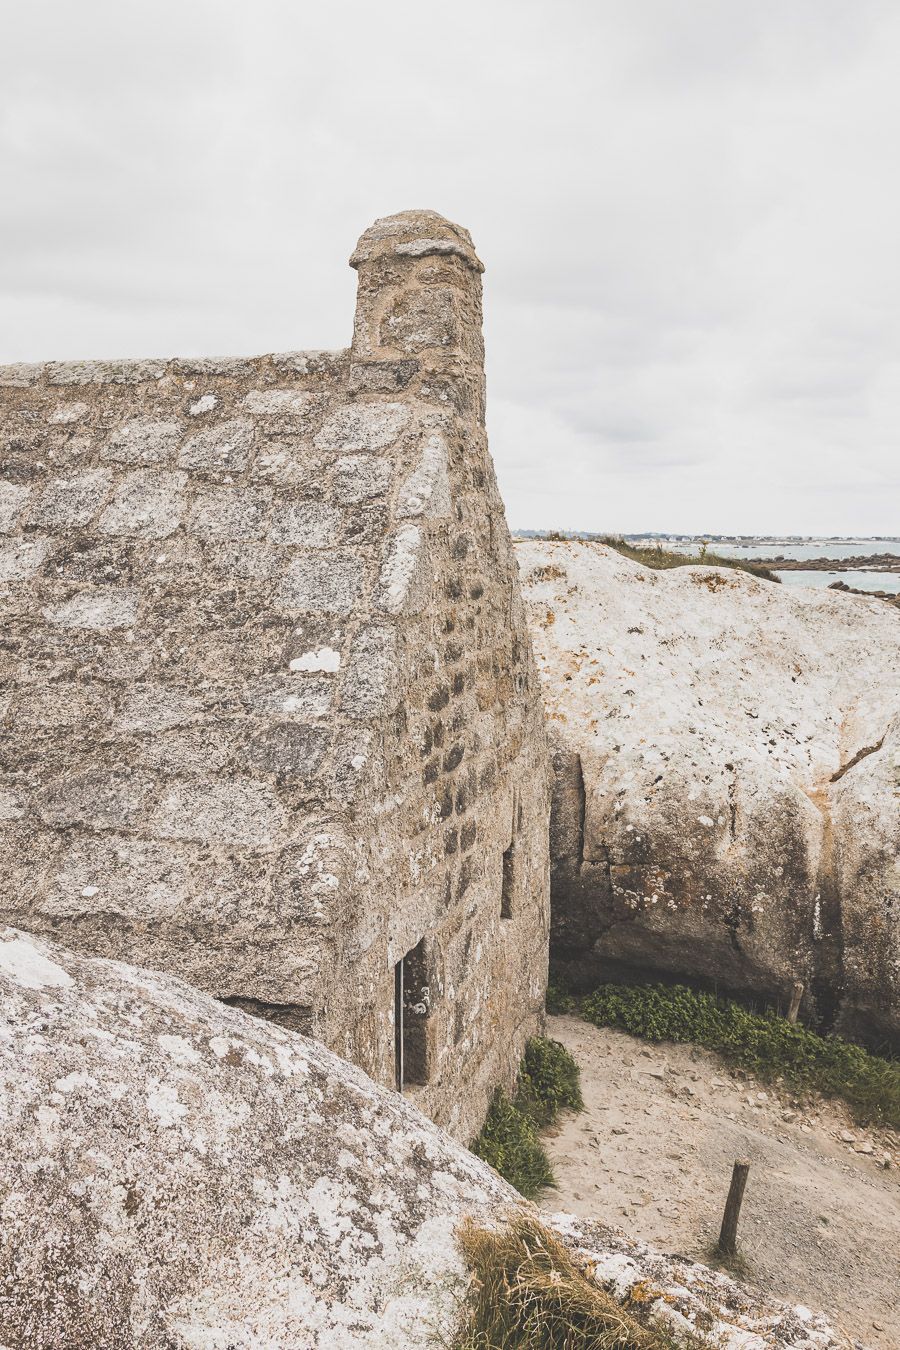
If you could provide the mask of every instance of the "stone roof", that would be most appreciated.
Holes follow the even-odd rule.
[[[53,856],[49,831],[66,830],[73,844],[48,892],[48,905],[93,911],[101,867],[95,849],[77,842],[79,830],[132,832],[138,821],[157,839],[180,841],[183,864],[154,876],[159,904],[187,904],[197,919],[234,909],[254,879],[252,869],[201,863],[210,845],[267,850],[290,838],[297,809],[351,801],[371,765],[365,726],[395,707],[400,692],[394,619],[414,606],[419,521],[449,509],[445,446],[406,405],[392,400],[346,402],[347,353],[294,354],[237,361],[54,364],[0,371],[0,421],[4,439],[0,568],[7,633],[7,673],[15,682],[8,711],[21,758],[6,766],[5,816],[31,836],[25,858],[41,845]],[[137,845],[144,875],[154,872],[153,847]]]
[[[52,363],[0,369],[0,598],[6,751],[0,765],[1,856],[7,881],[0,916],[88,950],[176,972],[212,992],[316,1033],[385,1082],[393,1072],[394,965],[427,937],[433,993],[448,993],[429,1030],[432,1057],[453,1059],[431,1075],[432,1111],[474,1135],[494,1083],[512,1079],[525,1037],[539,1025],[546,972],[546,758],[540,702],[508,532],[485,437],[480,271],[468,234],[432,212],[409,212],[374,223],[353,254],[360,281],[351,348],[240,359]],[[449,1081],[464,1060],[480,1087],[462,1102]],[[516,920],[500,928],[502,885],[517,889]],[[517,865],[502,867],[517,834]]]

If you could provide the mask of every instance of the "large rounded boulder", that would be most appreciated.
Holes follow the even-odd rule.
[[[223,1005],[173,978],[69,952],[8,929],[0,943],[2,1105],[0,1163],[2,1193],[0,1346],[118,1350],[224,1350],[426,1346],[452,1331],[466,1279],[453,1232],[464,1213],[484,1219],[515,1203],[515,1194],[484,1164],[452,1141],[401,1097],[378,1088],[366,1075],[308,1039]]]
[[[552,953],[556,966],[584,986],[605,978],[686,977],[740,994],[783,1000],[797,978],[806,985],[806,1013],[821,1024],[880,1041],[900,1030],[900,612],[883,601],[767,582],[740,571],[696,566],[654,571],[598,543],[530,541],[516,547],[554,747],[555,784],[552,823]]]
[[[458,1344],[470,1280],[456,1239],[463,1218],[494,1228],[521,1210],[538,1217],[502,1179],[404,1100],[310,1039],[222,1004],[172,977],[76,954],[12,928],[0,935],[0,1347],[6,1350],[395,1350]],[[699,1265],[659,1254],[600,1225],[544,1216],[608,1291],[645,1309],[686,1345],[711,1344],[719,1350],[819,1350],[850,1346],[823,1318],[770,1301]]]

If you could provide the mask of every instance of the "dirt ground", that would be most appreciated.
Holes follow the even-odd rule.
[[[723,1065],[717,1056],[692,1046],[648,1045],[621,1032],[597,1028],[575,1017],[550,1017],[547,1034],[564,1043],[581,1067],[585,1112],[567,1115],[543,1136],[558,1183],[541,1198],[543,1208],[599,1218],[667,1251],[709,1262],[735,1158],[751,1160],[739,1234],[742,1262],[739,1278],[785,1300],[827,1312],[838,1328],[878,1350],[900,1350],[900,1143],[893,1133],[860,1129],[840,1104],[756,1081]]]

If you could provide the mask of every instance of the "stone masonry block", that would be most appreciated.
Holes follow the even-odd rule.
[[[100,451],[102,460],[121,464],[152,465],[167,461],[180,441],[183,429],[180,422],[172,420],[160,420],[149,418],[134,418],[123,424],[115,430]]]
[[[253,580],[267,580],[279,572],[280,562],[274,548],[268,544],[245,540],[224,540],[220,543],[208,545],[204,551],[205,564],[225,577]]]
[[[260,773],[291,779],[308,779],[315,776],[322,764],[331,740],[331,732],[327,727],[311,726],[297,722],[275,723],[264,728],[251,737],[244,750],[244,759],[251,768]]]
[[[39,812],[47,823],[64,827],[79,825],[100,829],[126,829],[134,826],[154,783],[149,775],[123,768],[115,770],[89,770],[68,774],[49,785],[40,799]]]
[[[254,424],[249,418],[236,418],[206,428],[185,443],[178,457],[178,464],[184,468],[210,472],[236,472],[245,469],[249,463],[253,452]]]
[[[242,406],[248,412],[257,416],[287,418],[300,430],[306,430],[318,414],[322,405],[321,395],[286,389],[266,389],[264,390],[251,390],[243,400]]]
[[[352,505],[385,493],[391,484],[393,469],[391,462],[385,458],[369,454],[356,454],[341,457],[336,463],[333,489],[335,501]]]
[[[17,521],[22,512],[30,494],[28,487],[3,480],[0,484],[0,532],[8,532],[14,529]]]
[[[55,627],[96,630],[100,631],[132,626],[136,620],[139,594],[136,588],[124,587],[93,591],[84,591],[63,602],[49,606],[43,610],[44,617]]]
[[[399,403],[354,403],[337,409],[326,421],[313,442],[318,449],[342,452],[379,450],[393,444],[408,424],[411,415],[408,407]]]
[[[52,362],[46,366],[48,382],[52,385],[110,385],[134,384],[162,379],[166,372],[165,360],[143,359],[127,360]]]
[[[298,439],[286,439],[277,441],[267,441],[261,446],[250,471],[252,482],[268,483],[284,488],[294,488],[309,497],[320,498],[323,494],[323,481],[325,477],[325,462],[322,456],[313,454],[308,445]]]
[[[425,442],[416,468],[400,488],[397,507],[397,517],[402,518],[426,517],[432,519],[443,519],[449,517],[451,509],[447,448],[443,437],[434,434]]]
[[[450,288],[428,287],[409,290],[398,296],[381,323],[381,343],[383,347],[392,347],[409,354],[416,354],[432,348],[446,348],[459,345],[459,322],[456,312],[453,292]]]
[[[263,538],[266,531],[266,519],[272,500],[272,490],[267,488],[248,488],[229,486],[205,489],[197,493],[191,508],[188,524],[191,531],[203,538],[222,538],[246,540]]]
[[[153,684],[134,687],[129,693],[115,720],[114,730],[119,733],[158,732],[187,723],[203,709],[203,700],[180,690],[163,685]]]
[[[179,526],[183,512],[182,494],[188,477],[183,471],[170,472],[147,470],[136,470],[127,474],[100,518],[98,527],[101,532],[113,535],[137,535],[145,538],[162,539],[173,533]]]
[[[415,358],[398,361],[371,361],[350,365],[349,388],[352,393],[364,392],[369,393],[383,392],[387,393],[394,392],[406,387],[418,372],[420,364]]]
[[[0,545],[0,583],[22,581],[32,576],[42,565],[50,551],[50,541],[44,538],[11,539]]]
[[[342,615],[350,614],[354,609],[361,591],[364,574],[364,560],[354,552],[335,552],[303,555],[292,559],[275,597],[275,603],[281,609]]]
[[[334,691],[333,680],[321,676],[312,678],[303,676],[277,675],[253,681],[244,692],[243,701],[252,712],[269,715],[283,715],[294,714],[307,718],[327,717],[331,709]]]
[[[48,876],[48,895],[42,905],[42,912],[65,917],[94,916],[100,911],[150,920],[195,913],[198,908],[198,891],[209,891],[215,898],[218,919],[236,918],[239,910],[232,900],[231,913],[225,912],[223,886],[215,884],[229,868],[224,861],[217,862],[215,879],[197,857],[195,846],[144,840],[124,835],[74,835]]]
[[[28,518],[30,524],[50,529],[64,529],[68,527],[79,527],[88,524],[99,511],[112,485],[112,473],[107,469],[86,469],[50,480],[31,507]]]
[[[88,404],[78,401],[59,403],[48,419],[49,423],[53,425],[68,425],[82,420],[90,411]]]
[[[425,552],[421,531],[414,525],[408,525],[397,530],[391,538],[379,577],[376,600],[379,609],[392,615],[420,613],[423,608],[427,595],[428,580],[423,556]]]
[[[399,701],[398,647],[396,630],[390,625],[371,625],[361,630],[353,644],[341,687],[340,709],[356,720],[366,720],[391,712]]]
[[[173,783],[163,795],[152,823],[157,837],[201,841],[265,848],[272,847],[286,823],[286,813],[275,791],[267,785],[247,779],[191,780]]]
[[[275,511],[270,537],[275,543],[309,548],[331,547],[339,541],[342,523],[342,514],[340,510],[325,503],[303,499],[298,501],[281,503]]]
[[[327,822],[310,826],[299,841],[281,854],[272,876],[272,893],[283,919],[308,924],[325,925],[336,920],[346,902],[352,867],[352,854],[346,839],[337,827]]]

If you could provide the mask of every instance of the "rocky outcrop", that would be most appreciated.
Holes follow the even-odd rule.
[[[617,976],[688,977],[736,992],[783,999],[796,977],[807,986],[805,1012],[822,1024],[875,1040],[896,1034],[900,1021],[900,626],[896,612],[875,601],[771,584],[740,572],[702,566],[654,572],[598,543],[528,541],[517,547],[555,751],[556,780],[551,831],[554,957],[570,976],[585,983]]]
[[[406,1349],[452,1341],[468,1279],[453,1234],[464,1214],[491,1225],[523,1203],[501,1179],[410,1105],[313,1041],[226,1006],[174,978],[70,952],[9,928],[0,933],[0,1195],[0,1344],[12,1350],[263,1350]],[[639,1285],[642,1303],[680,1334],[697,1327],[721,1350],[824,1349],[848,1345],[821,1318],[750,1293],[699,1265],[664,1257],[607,1229],[556,1216],[552,1226],[594,1263],[596,1277],[623,1296]]]

